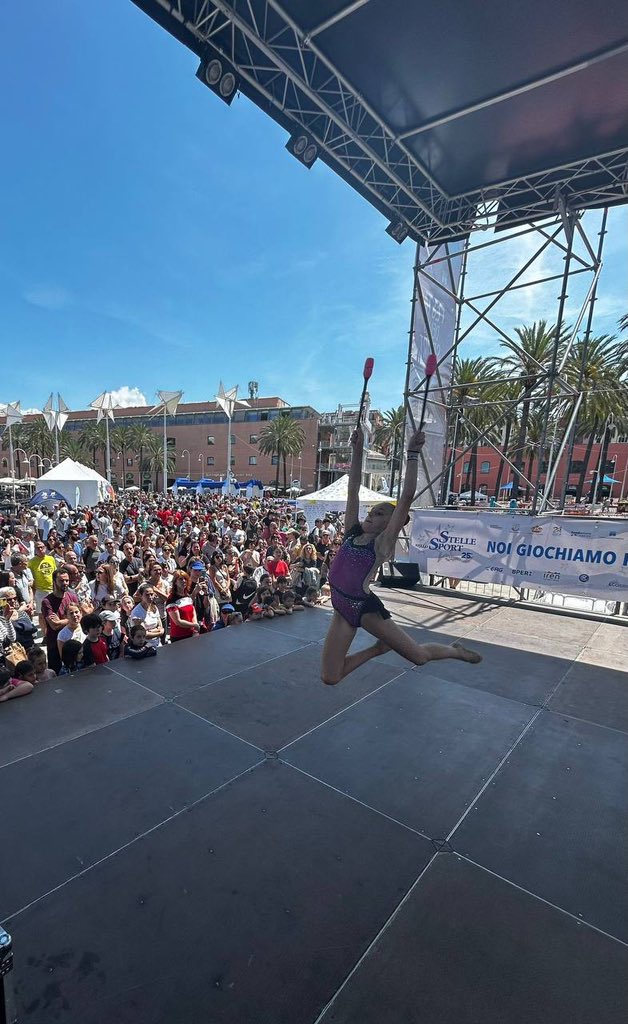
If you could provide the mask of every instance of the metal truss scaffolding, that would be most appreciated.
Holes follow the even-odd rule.
[[[582,393],[564,377],[565,364],[577,338],[587,341],[592,330],[593,312],[601,266],[607,214],[606,210],[594,214],[587,233],[581,214],[566,212],[552,220],[496,233],[488,240],[467,241],[458,288],[454,293],[441,282],[448,277],[440,273],[438,286],[457,306],[456,330],[452,345],[439,356],[439,367],[448,359],[455,379],[456,362],[466,356],[499,355],[499,342],[506,341],[517,351],[522,350],[514,328],[543,317],[556,326],[549,364],[538,365],[533,385],[510,400],[489,401],[482,398],[455,400],[455,387],[442,388],[436,374],[430,392],[430,403],[447,411],[447,444],[441,469],[428,476],[416,499],[427,494],[429,504],[445,503],[462,461],[476,443],[492,447],[524,485],[532,490],[532,513],[564,505],[565,487],[555,495],[557,469],[565,449],[571,456]],[[532,403],[541,414],[542,429],[531,480],[513,462],[500,445],[503,425],[526,403]],[[408,367],[412,358],[416,307],[424,308],[434,291],[436,262],[460,260],[460,254],[445,245],[427,248],[417,245]],[[424,389],[425,378],[405,390],[407,416]],[[487,414],[478,427],[470,411],[480,403]],[[535,311],[551,308],[550,290],[557,285],[553,318]],[[485,267],[491,278],[477,291]],[[562,324],[569,329],[566,344],[557,327]],[[597,240],[588,236],[597,231]]]
[[[397,241],[408,235],[416,241],[462,238],[475,228],[491,225],[497,216],[504,224],[527,223],[556,211],[562,195],[574,210],[625,202],[628,194],[628,147],[624,146],[539,170],[507,180],[455,194],[448,193],[413,149],[418,139],[446,123],[449,127],[480,110],[486,112],[523,94],[536,94],[544,87],[576,78],[581,71],[625,57],[628,43],[614,44],[594,55],[502,93],[399,132],[346,77],[352,73],[348,67],[338,67],[331,56],[333,39],[372,9],[361,0],[337,7],[334,14],[307,28],[297,22],[289,10],[300,6],[276,0],[133,0],[137,4],[204,59],[216,53],[229,60],[238,76],[241,90],[291,132],[304,130],[315,143],[323,159],[401,229]],[[306,10],[311,23],[315,12]]]

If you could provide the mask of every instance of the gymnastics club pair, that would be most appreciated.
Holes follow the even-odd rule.
[[[426,406],[431,379],[436,371],[437,367],[437,357],[432,352],[426,360],[425,369],[425,376],[426,378],[419,429],[420,431],[423,427],[426,414]],[[373,372],[374,366],[374,358],[368,357],[365,361],[363,372],[363,386],[358,416],[357,423],[359,426],[361,420],[364,406],[368,382]]]

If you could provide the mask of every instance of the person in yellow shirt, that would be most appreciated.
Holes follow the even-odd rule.
[[[39,626],[44,636],[46,631],[45,620],[42,614],[42,601],[53,589],[52,575],[57,567],[55,559],[48,551],[46,544],[42,541],[35,541],[35,556],[29,560],[28,566],[33,576],[33,588],[36,608],[39,618]]]

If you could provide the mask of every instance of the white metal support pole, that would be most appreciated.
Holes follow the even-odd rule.
[[[167,413],[166,404],[164,404],[163,421],[163,492],[166,497],[167,495]]]
[[[231,418],[227,413],[227,472],[226,476],[227,484],[227,493],[230,494],[231,476]]]
[[[107,480],[110,485],[111,482],[111,458],[110,445],[109,422],[109,417],[105,416],[106,434],[106,470]]]
[[[59,432],[59,428],[57,423],[55,422],[54,434],[55,442],[55,456],[56,464],[59,465],[60,461],[60,451]]]
[[[11,424],[8,424],[9,446],[9,453],[10,473],[12,480],[12,488],[13,500],[15,503],[15,486],[16,488],[15,479],[14,456],[12,433]]]

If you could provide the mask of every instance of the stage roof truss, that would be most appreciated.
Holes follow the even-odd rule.
[[[232,64],[240,79],[241,90],[291,133],[302,129],[317,144],[320,156],[395,224],[400,222],[415,241],[461,238],[478,227],[495,226],[495,216],[500,213],[503,226],[529,222],[556,213],[562,203],[573,211],[628,201],[628,131],[624,144],[604,152],[580,152],[577,159],[554,162],[550,151],[541,154],[547,165],[512,177],[506,175],[465,190],[446,187],[441,172],[431,170],[412,147],[413,142],[441,128],[464,123],[466,118],[493,112],[522,97],[538,95],[541,104],[544,90],[568,82],[578,89],[591,69],[623,68],[628,54],[628,38],[622,38],[623,23],[614,29],[605,27],[597,46],[580,41],[570,58],[518,82],[515,75],[495,91],[476,96],[399,130],[354,84],[365,70],[349,57],[332,58],[333,46],[357,26],[375,53],[376,42],[386,57],[395,46],[399,26],[388,13],[392,10],[377,0],[322,4],[319,20],[314,9],[296,0],[137,0],[133,1],[203,59],[218,52]],[[378,68],[372,74],[382,76],[382,86],[402,90],[389,63],[386,69]],[[597,20],[612,23],[611,10],[604,8]],[[377,40],[373,30],[380,25],[385,39]],[[367,48],[361,56],[367,61],[374,56]],[[426,86],[418,76],[412,84]],[[501,42],[498,25],[494,42]],[[592,52],[583,52],[586,45],[594,46]],[[370,35],[364,36],[366,18]]]

